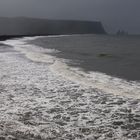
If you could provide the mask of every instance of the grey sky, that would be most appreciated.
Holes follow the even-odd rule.
[[[140,33],[140,0],[0,0],[0,16],[19,16],[38,17],[42,18],[61,19],[72,19],[93,20],[98,20],[102,21],[105,27],[108,31],[113,32],[117,31],[119,29],[123,29],[127,30],[132,33]]]

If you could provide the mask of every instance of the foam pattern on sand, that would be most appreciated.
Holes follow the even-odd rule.
[[[8,50],[3,53],[0,53],[0,123],[0,139],[7,140],[77,140],[112,140],[116,139],[121,140],[135,139],[136,140],[140,139],[140,99],[124,97],[117,95],[109,94],[105,94],[101,91],[92,87],[87,86],[87,87],[81,84],[53,72],[50,67],[54,62],[46,61],[49,63],[39,63],[28,59],[19,51],[14,51]]]

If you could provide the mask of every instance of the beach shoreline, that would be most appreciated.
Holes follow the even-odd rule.
[[[101,91],[92,87],[83,86],[51,71],[50,66],[51,65],[50,60],[48,63],[31,61],[20,50],[15,50],[13,45],[13,47],[6,49],[2,46],[0,53],[0,94],[0,138],[6,139],[19,140],[44,140],[48,139],[55,140],[92,140],[96,139],[103,140],[109,140],[118,139],[116,140],[139,139],[140,137],[140,99],[129,98],[125,96],[109,94],[105,94]]]

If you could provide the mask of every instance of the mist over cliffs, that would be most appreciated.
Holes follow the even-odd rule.
[[[96,22],[89,21],[85,21],[67,20],[53,20],[43,19],[27,18],[23,18],[19,17],[21,18],[0,18],[0,35],[50,35],[69,34],[104,34],[106,33],[103,27],[101,22],[100,22],[94,21]]]

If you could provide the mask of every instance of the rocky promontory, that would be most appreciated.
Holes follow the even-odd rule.
[[[25,36],[34,35],[52,35],[71,34],[104,34],[106,33],[101,22],[97,21],[88,21],[70,20],[54,20],[44,19],[28,18],[24,18],[21,17],[17,18],[0,18],[0,35],[27,35]]]

